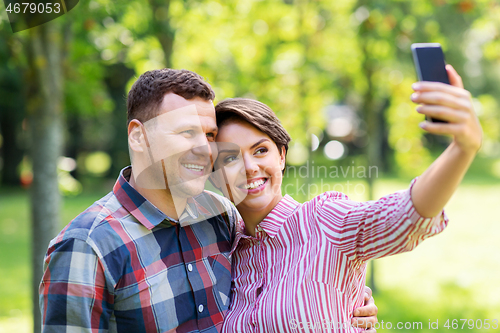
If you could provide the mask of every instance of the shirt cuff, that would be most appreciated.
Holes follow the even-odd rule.
[[[441,232],[445,229],[449,221],[448,217],[445,212],[444,209],[434,217],[424,217],[419,214],[416,209],[413,203],[411,195],[412,189],[414,185],[418,178],[418,176],[411,181],[409,188],[405,191],[405,195],[407,195],[411,206],[408,212],[410,220],[412,221],[416,231],[412,236],[421,236],[425,235],[424,239],[425,238],[432,236]]]

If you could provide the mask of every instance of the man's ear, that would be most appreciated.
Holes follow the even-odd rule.
[[[130,121],[128,128],[128,143],[131,150],[135,152],[144,152],[144,148],[148,146],[147,138],[145,135],[145,129],[142,123],[136,119]]]

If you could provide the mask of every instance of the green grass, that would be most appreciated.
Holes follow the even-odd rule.
[[[376,260],[376,279],[380,292],[375,296],[380,309],[379,318],[389,321],[420,321],[424,323],[422,332],[448,332],[443,326],[447,319],[475,319],[498,319],[500,328],[500,278],[500,243],[497,238],[500,233],[500,217],[498,210],[500,203],[500,181],[493,181],[488,185],[477,185],[467,182],[461,185],[446,207],[446,212],[450,220],[449,225],[444,232],[425,241],[412,252]],[[383,183],[378,187],[380,195],[396,190],[398,183],[388,184]],[[429,319],[434,322],[439,319],[440,330],[428,330]],[[466,324],[464,331],[470,332],[487,330],[470,330]]]
[[[29,258],[30,254],[29,237],[29,230],[30,228],[28,199],[24,192],[16,191],[8,193],[10,195],[3,194],[0,199],[0,293],[2,301],[0,304],[0,318],[5,317],[16,317],[29,314],[31,305],[30,294],[30,271]]]
[[[477,183],[469,179],[463,183],[446,208],[451,223],[443,233],[424,242],[412,252],[382,259],[375,261],[377,290],[375,295],[376,303],[379,308],[379,321],[391,322],[393,326],[400,322],[422,322],[422,329],[411,329],[405,331],[435,332],[462,331],[443,328],[446,320],[459,319],[500,319],[500,243],[498,239],[500,232],[500,215],[497,210],[500,205],[500,181],[491,178]],[[31,332],[30,263],[29,201],[25,192],[8,190],[0,195],[0,332]],[[105,193],[93,194],[83,194],[76,197],[64,199],[62,217],[65,224]],[[379,196],[408,187],[407,181],[379,178],[374,192]],[[356,200],[364,200],[366,193],[356,193],[352,190],[349,196]],[[429,322],[439,321],[439,330],[428,329]],[[470,330],[466,325],[463,331],[471,332],[482,332],[487,330]],[[340,179],[340,183],[346,185],[346,179]],[[365,184],[358,180],[352,184]],[[379,329],[383,333],[389,329]]]

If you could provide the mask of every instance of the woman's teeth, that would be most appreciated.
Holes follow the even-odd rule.
[[[195,171],[202,171],[204,168],[204,166],[197,165],[193,164],[183,164],[181,165],[188,169]]]
[[[253,189],[258,187],[265,183],[265,180],[261,179],[259,180],[249,184],[244,185],[244,188],[247,189]]]

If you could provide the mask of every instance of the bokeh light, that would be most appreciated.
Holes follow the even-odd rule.
[[[346,150],[346,149],[342,143],[336,140],[332,140],[327,143],[324,148],[324,153],[326,157],[332,160],[337,160],[343,157]]]

